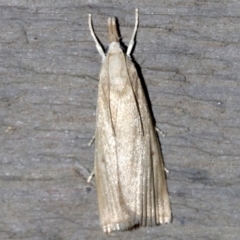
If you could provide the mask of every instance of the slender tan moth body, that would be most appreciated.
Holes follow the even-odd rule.
[[[115,18],[108,18],[109,38],[110,45],[106,55],[98,40],[93,30],[91,16],[89,13],[89,26],[91,34],[96,44],[97,49],[103,60],[100,72],[100,77],[98,91],[97,111],[96,118],[97,123],[95,137],[95,159],[94,170],[96,181],[100,219],[104,232],[108,233],[113,231],[130,229],[136,226],[151,226],[171,222],[171,212],[160,145],[153,121],[151,115],[137,71],[131,60],[130,55],[134,45],[134,41],[138,25],[138,11],[136,8],[136,19],[135,26],[131,40],[126,53],[121,49]]]

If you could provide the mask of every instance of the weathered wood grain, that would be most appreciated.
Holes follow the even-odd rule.
[[[107,46],[107,16],[117,16],[121,27],[123,42],[127,45],[131,35],[134,23],[134,8],[139,7],[140,23],[134,57],[141,68],[148,91],[157,125],[167,136],[161,140],[165,164],[169,171],[168,184],[173,214],[173,224],[164,226],[151,228],[142,228],[128,232],[111,234],[113,239],[223,239],[234,240],[239,239],[240,205],[240,92],[239,84],[240,80],[240,1],[211,0],[213,1],[182,0],[158,1],[123,1],[116,3],[112,1],[53,1],[1,0],[0,5],[0,182],[0,239],[24,239],[45,240],[106,239],[99,225],[95,184],[87,184],[86,179],[93,166],[94,148],[86,145],[94,133],[98,77],[101,59],[96,50],[88,29],[87,14],[92,12],[95,29],[102,42]]]

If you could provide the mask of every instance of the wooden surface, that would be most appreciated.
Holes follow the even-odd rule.
[[[87,144],[94,133],[98,78],[101,61],[88,29],[87,14],[92,13],[96,32],[104,45],[107,46],[107,16],[118,16],[123,42],[127,45],[132,33],[134,22],[134,8],[139,7],[140,21],[136,47],[133,55],[139,65],[143,74],[157,125],[168,136],[160,137],[165,163],[169,171],[167,182],[172,206],[173,218],[172,224],[150,228],[141,228],[131,231],[111,234],[111,239],[205,239],[213,240],[220,239],[239,240],[240,206],[240,92],[239,86],[240,64],[240,1],[214,0],[210,1],[178,0],[123,1],[119,2],[94,0],[50,1],[2,0],[0,4],[0,147],[0,239],[66,240],[89,239],[110,239],[102,231],[99,225],[95,184],[87,184],[86,179],[93,167],[94,146],[89,148]]]

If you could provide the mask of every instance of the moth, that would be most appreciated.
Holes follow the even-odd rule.
[[[135,16],[135,27],[128,47],[125,53],[119,41],[120,37],[117,28],[116,18],[108,18],[109,43],[109,47],[106,53],[95,35],[92,24],[91,14],[89,14],[89,28],[97,49],[102,58],[102,63],[99,80],[96,120],[95,145],[95,155],[94,172],[96,181],[98,200],[99,213],[103,231],[108,233],[113,231],[130,229],[137,226],[151,226],[171,222],[171,212],[165,176],[164,166],[158,137],[150,110],[135,66],[131,60],[131,53],[135,43],[135,38],[138,26],[138,9],[136,9]]]

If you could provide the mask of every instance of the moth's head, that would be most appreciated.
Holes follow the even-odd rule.
[[[113,42],[119,42],[119,35],[117,27],[117,23],[116,18],[108,18],[108,22],[109,38],[109,43],[111,44]]]
[[[115,41],[113,42],[111,42],[108,48],[108,53],[118,53],[123,52],[123,50],[120,44],[120,42],[116,41],[118,42]]]

